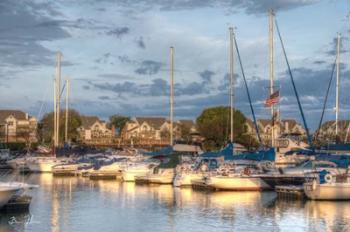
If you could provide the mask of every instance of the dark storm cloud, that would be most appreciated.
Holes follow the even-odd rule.
[[[136,42],[138,47],[142,49],[145,49],[146,47],[145,43],[142,36],[140,37],[136,40]]]
[[[26,1],[13,1],[5,0],[0,2],[0,51],[2,55],[0,60],[3,65],[33,66],[40,65],[52,65],[54,62],[54,53],[40,44],[43,41],[51,41],[70,37],[69,33],[62,28],[59,22],[54,23],[47,15],[59,15],[49,4]]]
[[[114,36],[118,38],[120,38],[125,35],[129,33],[130,30],[129,27],[123,26],[125,27],[118,27],[111,30],[105,33],[108,35],[113,36]]]
[[[163,63],[151,60],[144,60],[140,65],[140,67],[135,70],[135,74],[136,73],[140,75],[153,75],[158,73],[163,65],[164,65]]]
[[[314,4],[320,1],[316,0],[288,0],[290,1],[282,0],[224,0],[220,1],[212,0],[179,0],[175,1],[169,0],[121,0],[117,3],[129,9],[145,11],[155,8],[166,11],[184,10],[188,10],[202,8],[221,8],[228,12],[233,12],[239,9],[243,9],[246,13],[251,14],[258,14],[265,13],[271,8],[279,11],[288,10],[313,4]]]

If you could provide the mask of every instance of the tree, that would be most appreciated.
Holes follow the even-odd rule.
[[[114,126],[115,129],[118,134],[119,135],[120,135],[122,130],[125,125],[130,119],[129,117],[116,114],[109,117],[110,125],[110,126]]]
[[[45,143],[50,143],[52,142],[54,126],[53,127],[54,118],[54,114],[55,113],[51,112],[44,115],[44,116],[39,123],[38,128],[38,135],[41,141]],[[81,120],[80,115],[77,111],[73,110],[69,110],[68,117],[68,136],[69,140],[73,141],[73,142],[77,140],[79,134],[77,129],[82,125],[82,121]],[[60,131],[59,135],[60,141],[64,141],[65,131],[65,111],[61,111],[60,116],[60,123],[59,127]]]
[[[230,136],[230,107],[218,106],[219,107],[208,108],[204,110],[201,114],[196,120],[198,129],[201,135],[205,138],[204,147],[207,149],[219,149],[223,147],[229,140]],[[255,139],[246,133],[246,129],[245,125],[246,119],[244,115],[238,110],[234,110],[234,116],[233,114],[234,122],[234,128],[233,138],[234,142],[239,143],[249,148],[257,146]]]

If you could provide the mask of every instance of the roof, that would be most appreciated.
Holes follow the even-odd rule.
[[[0,110],[0,124],[5,122],[6,118],[7,118],[11,115],[18,120],[26,120],[26,113],[23,112],[18,110]]]
[[[155,129],[160,129],[160,128],[164,123],[165,121],[166,123],[166,119],[162,117],[136,117],[135,119],[140,125],[145,122],[149,125]]]
[[[267,119],[258,119],[257,121],[259,124],[260,122],[262,126],[265,127],[270,124],[271,124],[271,120]]]
[[[288,123],[289,129],[290,129],[294,128],[297,124],[296,120],[292,119],[286,119],[282,120],[283,125],[285,125],[285,123]]]
[[[195,127],[195,124],[193,120],[178,120],[178,123],[184,125],[186,127],[190,128]]]
[[[82,126],[83,127],[86,129],[90,128],[96,121],[101,122],[97,116],[81,116]]]
[[[347,130],[348,127],[350,123],[350,120],[339,120],[338,122],[338,126],[339,130]],[[321,128],[323,129],[321,130],[326,130],[330,128],[336,129],[335,128],[335,120],[330,120],[332,121],[328,121],[322,124]]]

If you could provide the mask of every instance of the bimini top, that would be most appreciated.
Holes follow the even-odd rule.
[[[256,152],[247,152],[235,155],[232,156],[232,160],[245,160],[264,161],[270,161],[274,162],[275,160],[275,152],[274,148],[271,148],[267,150],[260,150]]]
[[[202,154],[201,153],[201,157],[206,158],[214,158],[221,157],[223,156],[225,160],[232,160],[233,155],[233,151],[234,147],[232,143],[229,143],[222,149],[218,151],[214,152],[206,152]]]

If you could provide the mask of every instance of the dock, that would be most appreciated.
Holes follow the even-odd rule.
[[[275,190],[279,198],[296,199],[303,199],[306,197],[304,191],[303,186],[301,185],[278,185],[280,186],[275,186]]]

